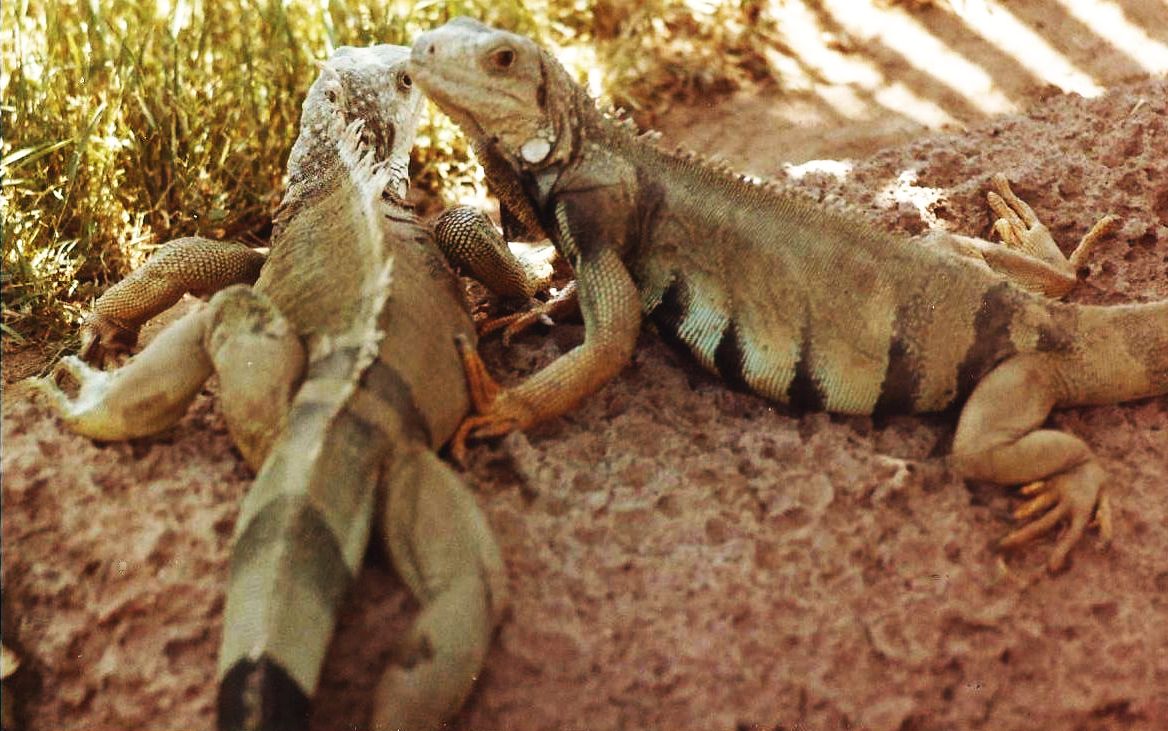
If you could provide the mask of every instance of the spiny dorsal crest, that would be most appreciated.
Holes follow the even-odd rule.
[[[367,201],[371,204],[381,200],[381,195],[395,176],[395,172],[390,160],[374,161],[374,153],[361,139],[361,132],[364,127],[364,119],[357,119],[347,127],[336,144],[336,152],[348,171],[349,179],[362,201]],[[370,208],[370,214],[375,209]]]

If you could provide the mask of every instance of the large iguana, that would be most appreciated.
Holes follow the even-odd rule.
[[[998,212],[1005,245],[938,233],[931,247],[880,230],[856,213],[772,184],[761,184],[685,154],[671,152],[600,111],[551,55],[526,38],[461,17],[415,39],[410,68],[417,83],[472,139],[507,207],[537,221],[575,268],[585,332],[583,343],[515,387],[499,388],[467,341],[461,346],[477,414],[465,420],[454,440],[499,435],[563,413],[597,390],[629,361],[643,318],[730,383],[791,406],[853,414],[938,411],[965,401],[952,445],[951,464],[966,478],[1024,487],[1029,500],[1016,514],[1030,523],[1005,536],[1002,546],[1015,546],[1069,522],[1048,563],[1057,571],[1095,514],[1106,537],[1111,533],[1103,470],[1086,443],[1070,434],[1042,427],[1051,408],[1135,399],[1168,392],[1168,302],[1107,307],[1067,305],[1041,296],[1067,291],[1076,272],[1031,211],[999,177],[990,202]],[[1112,222],[1104,218],[1071,259],[1077,262]]]
[[[98,361],[134,342],[139,325],[189,291],[211,293],[235,282],[258,279],[254,287],[230,286],[163,332],[125,366],[108,374],[73,357],[62,365],[81,386],[75,398],[66,397],[50,379],[40,384],[71,429],[98,439],[121,439],[153,433],[176,421],[213,371],[219,376],[221,401],[233,438],[258,474],[242,505],[235,533],[219,663],[218,723],[220,729],[303,729],[340,602],[366,550],[371,526],[376,525],[401,576],[423,607],[376,689],[374,728],[436,728],[462,704],[480,670],[505,599],[505,577],[499,552],[484,517],[458,477],[436,455],[470,406],[454,337],[475,337],[460,285],[438,252],[431,234],[402,202],[421,97],[406,71],[408,49],[392,45],[361,49],[341,48],[322,68],[304,103],[299,135],[288,163],[289,187],[275,218],[271,255],[266,259],[241,245],[196,238],[171,242],[142,268],[103,295],[81,331],[85,353]]]

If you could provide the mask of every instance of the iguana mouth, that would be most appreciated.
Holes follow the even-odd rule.
[[[482,139],[486,136],[483,128],[470,114],[466,108],[457,103],[453,96],[444,91],[442,81],[449,80],[437,72],[425,68],[423,61],[419,60],[419,54],[415,52],[411,57],[409,69],[411,74],[426,95],[430,99],[445,113],[449,116],[474,139]]]

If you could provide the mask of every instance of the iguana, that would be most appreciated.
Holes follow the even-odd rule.
[[[1029,499],[1015,514],[1032,521],[1003,538],[1004,548],[1019,545],[1068,522],[1048,561],[1051,571],[1059,569],[1095,514],[1106,538],[1111,532],[1103,469],[1082,439],[1042,426],[1052,408],[1136,399],[1168,392],[1168,302],[1106,307],[1069,305],[1043,297],[1073,286],[1076,272],[1027,205],[1013,195],[1003,177],[989,200],[1002,217],[996,228],[1007,236],[1004,245],[937,233],[932,247],[888,233],[843,206],[822,204],[796,190],[754,181],[687,154],[669,151],[599,109],[552,56],[529,39],[460,17],[415,39],[410,68],[417,83],[468,135],[512,197],[501,204],[534,217],[575,269],[585,330],[583,343],[514,387],[501,388],[492,380],[468,340],[460,343],[477,414],[465,420],[455,438],[456,455],[467,437],[496,436],[562,414],[593,393],[628,364],[643,319],[730,384],[795,407],[851,414],[939,411],[963,402],[949,461],[964,478],[1021,486]],[[1085,239],[1071,260],[1078,262],[1114,221],[1106,217]]]
[[[104,294],[81,330],[85,354],[100,361],[133,343],[140,324],[188,291],[218,294],[163,332],[124,367],[107,374],[69,357],[62,368],[81,385],[76,398],[67,397],[50,378],[39,383],[70,429],[100,440],[121,439],[154,433],[178,420],[212,372],[219,376],[221,401],[233,439],[258,474],[242,505],[235,532],[218,670],[219,729],[304,729],[340,602],[365,553],[371,526],[376,525],[399,573],[423,607],[376,689],[374,728],[435,729],[461,706],[478,674],[504,604],[506,584],[501,558],[485,518],[457,475],[434,454],[468,411],[469,399],[453,338],[475,336],[459,283],[437,250],[431,233],[403,202],[409,157],[422,100],[406,69],[408,48],[385,46],[340,49],[325,63],[304,102],[299,135],[288,161],[289,187],[275,217],[271,254],[265,259],[242,245],[195,238],[172,242],[140,269]]]

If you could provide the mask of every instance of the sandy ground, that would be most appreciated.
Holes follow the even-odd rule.
[[[954,427],[953,415],[873,419],[794,413],[726,388],[646,331],[630,368],[580,409],[550,424],[473,449],[467,476],[496,530],[508,566],[512,603],[474,694],[451,727],[471,731],[557,729],[1019,729],[1162,729],[1168,721],[1168,398],[1058,412],[1051,422],[1091,443],[1112,478],[1118,536],[1106,551],[1090,536],[1075,552],[1070,570],[1051,578],[1043,570],[1048,540],[1001,561],[991,547],[1010,527],[1007,492],[957,480],[942,463]],[[26,693],[31,730],[210,729],[229,540],[237,507],[251,476],[229,441],[211,384],[178,426],[155,438],[101,446],[67,433],[19,383],[6,386],[3,401],[3,579],[29,665],[40,686]],[[1104,241],[1069,300],[1107,303],[1168,298],[1168,81],[1126,83],[1102,99],[1053,95],[1026,114],[970,123],[967,130],[927,134],[907,126],[880,153],[861,155],[843,177],[811,171],[800,184],[849,200],[893,229],[917,234],[932,224],[987,237],[992,221],[983,197],[989,173],[1005,171],[1068,251],[1101,213],[1122,215],[1123,230]],[[374,550],[341,619],[316,706],[313,730],[363,729],[371,685],[417,606]],[[681,110],[663,124],[669,138],[721,154],[758,174],[780,176],[805,128],[764,124],[776,99],[739,96],[712,107]],[[491,342],[484,348],[503,380],[513,380],[553,359],[580,339],[579,324],[530,333],[509,351]],[[868,126],[843,141],[868,150],[891,141]]]

